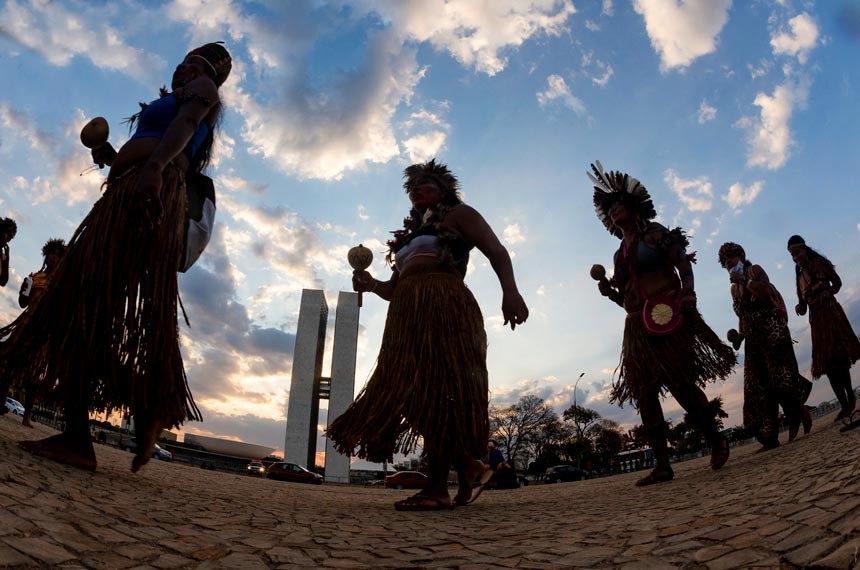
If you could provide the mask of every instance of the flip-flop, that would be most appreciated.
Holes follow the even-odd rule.
[[[428,511],[449,510],[454,508],[453,503],[446,503],[438,498],[419,494],[394,503],[395,510],[402,511]]]
[[[482,493],[486,485],[492,477],[494,473],[492,469],[487,468],[482,474],[480,479],[473,484],[471,497],[464,504],[468,505],[474,502]]]
[[[843,420],[844,426],[840,428],[840,432],[847,432],[855,429],[860,428],[860,409],[847,416]]]

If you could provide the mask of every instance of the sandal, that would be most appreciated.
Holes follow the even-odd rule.
[[[428,511],[449,510],[454,508],[453,504],[449,502],[445,502],[440,498],[423,495],[420,493],[411,497],[394,503],[395,510],[402,511]]]
[[[641,487],[669,481],[673,480],[674,476],[673,470],[669,467],[665,468],[655,468],[650,474],[636,482],[636,486]]]
[[[718,470],[726,463],[729,458],[730,452],[730,448],[728,439],[721,435],[720,435],[717,443],[713,446],[711,456],[710,463],[712,470]]]
[[[843,421],[844,426],[840,428],[840,432],[847,432],[860,427],[860,410],[857,410],[850,415],[844,418]]]

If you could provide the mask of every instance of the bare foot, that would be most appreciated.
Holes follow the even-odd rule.
[[[134,473],[138,472],[151,458],[154,446],[162,430],[164,422],[152,418],[146,413],[137,412],[134,417],[135,427],[135,439],[137,443],[137,451],[132,463],[131,471]]]
[[[94,450],[90,439],[77,439],[66,434],[59,434],[48,438],[40,440],[23,441],[18,444],[21,448],[35,455],[77,468],[90,471],[95,471],[97,466]]]
[[[470,460],[465,468],[458,472],[458,492],[453,501],[455,505],[465,505],[471,503],[480,493],[475,494],[476,487],[481,487],[487,482],[492,475],[489,466],[478,460]]]

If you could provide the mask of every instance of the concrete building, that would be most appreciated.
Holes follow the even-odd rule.
[[[287,425],[284,452],[285,460],[312,469],[315,461],[320,399],[329,400],[328,419],[332,420],[342,414],[352,402],[354,392],[359,313],[356,293],[340,292],[337,305],[332,356],[331,378],[322,378],[322,370],[328,310],[323,291],[304,289],[302,294],[293,363],[290,392],[287,413]],[[327,440],[326,445],[325,478],[328,482],[349,483],[349,457],[337,453]]]

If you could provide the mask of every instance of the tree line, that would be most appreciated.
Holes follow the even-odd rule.
[[[640,424],[626,431],[615,421],[604,418],[595,410],[575,404],[565,409],[561,416],[541,398],[533,395],[525,395],[516,403],[506,407],[490,406],[490,435],[509,461],[517,470],[539,475],[550,467],[561,464],[573,464],[590,471],[614,471],[618,469],[618,454],[623,451],[648,447]],[[700,433],[682,421],[669,425],[668,440],[675,455],[685,455],[701,452],[706,446]],[[739,426],[734,428],[731,439],[736,440],[748,438],[746,430]]]

